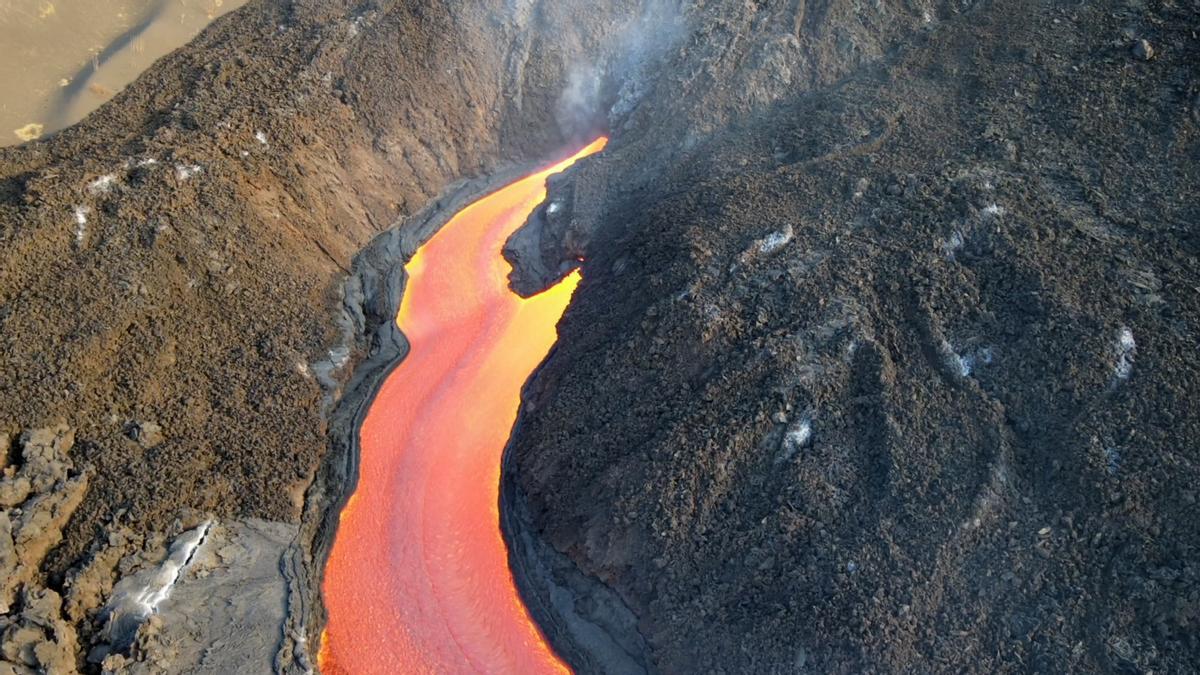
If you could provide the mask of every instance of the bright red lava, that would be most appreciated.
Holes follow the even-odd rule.
[[[500,531],[498,503],[501,456],[517,414],[521,387],[555,342],[557,324],[580,278],[574,274],[541,295],[525,300],[509,291],[501,245],[545,197],[545,178],[605,146],[601,138],[570,159],[510,185],[467,207],[446,224],[407,264],[409,279],[397,321],[412,344],[411,352],[383,384],[362,426],[360,475],[357,488],[343,512],[322,585],[328,618],[318,662],[324,673],[566,673],[570,669],[553,653],[519,597],[508,564],[508,552]]]

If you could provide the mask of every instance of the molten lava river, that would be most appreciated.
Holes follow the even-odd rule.
[[[578,282],[577,272],[543,294],[523,300],[507,287],[508,266],[501,254],[502,244],[545,197],[545,178],[604,146],[602,138],[568,160],[512,184],[467,207],[446,224],[406,265],[409,278],[397,322],[412,344],[410,353],[383,383],[362,425],[360,473],[356,491],[344,508],[322,586],[329,617],[318,660],[324,673],[527,673],[570,672],[546,642],[517,594],[499,524],[499,484],[501,457],[516,418],[522,386],[556,340],[556,326]]]

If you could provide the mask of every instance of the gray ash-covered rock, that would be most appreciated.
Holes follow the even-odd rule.
[[[104,608],[96,617],[105,625],[88,651],[88,662],[114,673],[201,673],[210,672],[269,673],[278,671],[304,672],[310,664],[293,664],[280,658],[288,599],[288,583],[281,559],[298,534],[295,525],[250,519],[242,522],[218,523],[208,519],[174,537],[161,559],[136,552],[121,561],[129,570],[111,590]]]
[[[618,593],[635,617],[652,667],[665,672],[1019,672],[1184,672],[1200,659],[1199,531],[1193,486],[1200,477],[1200,362],[1195,358],[1200,302],[1195,224],[1200,221],[1200,128],[1189,114],[1200,47],[1183,26],[1197,25],[1196,9],[1172,5],[1068,8],[1049,2],[996,2],[917,9],[889,3],[757,7],[735,18],[706,6],[644,104],[627,118],[608,150],[577,167],[608,178],[599,221],[577,250],[549,220],[534,218],[512,241],[542,238],[543,263],[513,279],[537,279],[562,262],[582,258],[583,281],[560,326],[559,345],[531,383],[505,467],[506,493],[521,495],[527,519],[509,529],[513,541],[533,535]],[[583,644],[552,605],[558,582],[530,576],[522,586],[565,654]],[[529,569],[555,558],[525,545],[515,551]],[[725,35],[724,49],[701,67],[688,60]],[[551,184],[549,203],[569,203],[573,186]],[[1131,24],[1151,48],[1132,47],[1122,30]],[[794,30],[800,48],[792,50],[772,30]],[[770,73],[790,77],[788,86],[771,86]]]

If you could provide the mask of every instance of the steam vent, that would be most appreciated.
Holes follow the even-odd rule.
[[[1197,673],[1200,665],[1200,0],[1065,3],[1050,0],[3,0],[0,19],[0,674],[540,674]]]

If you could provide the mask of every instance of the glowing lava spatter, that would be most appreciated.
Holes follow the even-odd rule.
[[[517,415],[521,387],[556,340],[556,325],[579,280],[577,272],[541,295],[525,300],[509,291],[502,244],[545,197],[545,178],[605,146],[602,138],[573,157],[481,199],[456,215],[407,264],[409,278],[397,321],[411,343],[411,352],[383,384],[362,426],[360,474],[357,489],[341,515],[338,533],[326,569],[323,590],[329,617],[318,662],[324,673],[561,673],[570,671],[549,647],[517,594],[500,529],[498,502],[501,455]]]

